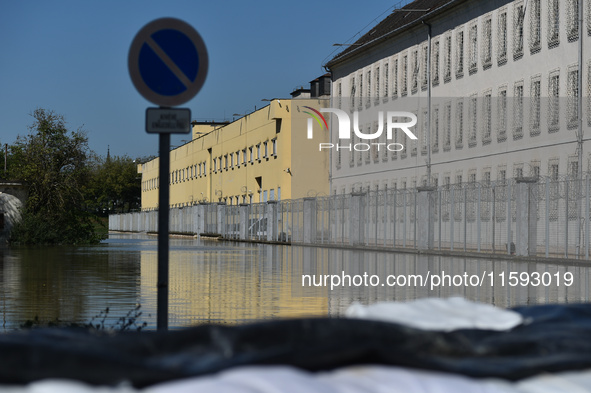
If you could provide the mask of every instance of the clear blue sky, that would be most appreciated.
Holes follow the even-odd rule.
[[[325,72],[321,66],[336,48],[331,44],[346,42],[359,32],[364,32],[386,16],[399,1],[375,0],[364,2],[350,0],[318,1],[260,1],[248,2],[240,0],[198,1],[110,1],[2,1],[0,9],[0,143],[13,143],[18,135],[26,135],[32,120],[30,115],[36,107],[49,109],[65,116],[70,129],[82,128],[87,131],[91,149],[104,156],[109,144],[112,154],[136,157],[157,154],[158,136],[145,134],[145,108],[153,105],[140,96],[131,83],[127,67],[127,55],[133,37],[147,23],[160,17],[174,17],[182,19],[197,29],[207,45],[210,59],[210,69],[205,85],[196,97],[182,106],[191,108],[193,120],[231,120],[232,114],[249,112],[264,105],[263,98],[286,97],[297,86],[304,85]],[[187,136],[173,136],[173,144],[180,144]]]

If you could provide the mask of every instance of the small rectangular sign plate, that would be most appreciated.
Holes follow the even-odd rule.
[[[146,133],[164,133],[185,134],[191,132],[191,112],[189,108],[147,108],[146,113]]]

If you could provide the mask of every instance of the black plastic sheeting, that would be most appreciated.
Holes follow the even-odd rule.
[[[45,378],[66,378],[93,384],[114,384],[127,381],[138,387],[185,377],[204,375],[241,365],[289,365],[312,371],[327,370],[355,364],[381,364],[450,372],[473,377],[498,377],[510,380],[516,380],[542,373],[591,368],[591,305],[548,305],[514,308],[526,318],[526,323],[506,332],[470,329],[450,332],[431,332],[385,322],[332,318],[282,320],[231,327],[209,325],[168,332],[128,332],[112,334],[75,329],[37,329],[0,334],[0,384],[23,384]]]

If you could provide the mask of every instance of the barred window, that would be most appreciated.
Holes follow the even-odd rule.
[[[432,152],[436,153],[437,152],[439,151],[439,108],[440,107],[436,106],[433,108],[432,123],[431,121],[432,135],[431,141],[432,147]]]
[[[548,0],[548,45],[550,48],[558,46],[559,42],[559,31],[560,27],[559,8],[559,0]]]
[[[578,128],[578,67],[579,66],[575,65],[569,68],[567,76],[567,117],[568,121],[567,126],[570,129]]]
[[[363,96],[364,92],[363,85],[363,74],[362,72],[359,76],[359,99],[358,107],[361,109],[363,105]]]
[[[392,71],[392,84],[393,82],[392,89],[392,97],[396,97],[398,94],[398,63],[399,65],[398,59],[394,59]]]
[[[400,143],[405,147],[400,151],[400,155],[401,159],[403,159],[407,157],[408,146],[407,145],[408,138],[406,134],[406,133],[403,132],[400,136],[401,140]],[[398,135],[398,133],[395,133],[395,135]]]
[[[428,49],[427,45],[424,45],[421,49],[422,52],[421,67],[422,72],[421,77],[421,88],[422,90],[426,90],[428,86]]]
[[[539,52],[541,48],[541,3],[540,5],[541,0],[530,0],[530,38],[529,42],[530,46],[530,52],[533,53]]]
[[[372,74],[371,70],[368,70],[367,73],[367,82],[366,101],[366,105],[368,108],[371,104],[371,97],[373,96],[372,87]]]
[[[484,22],[483,27],[483,43],[482,60],[484,69],[490,68],[492,64],[492,20],[489,16]]]
[[[337,102],[338,108],[342,108],[342,82],[339,82],[337,85]]]
[[[524,28],[524,19],[525,13],[523,3],[519,3],[514,6],[514,29],[513,52],[513,59],[520,59],[523,55],[523,50]]]
[[[579,24],[578,20],[579,16],[579,0],[567,0],[567,9],[568,13],[567,18],[567,38],[569,42],[577,40],[579,36]]]
[[[482,145],[491,144],[492,119],[492,93],[489,91],[484,94],[483,105],[483,112],[482,110],[483,117],[482,122],[483,126],[482,131]]]
[[[383,96],[384,98],[388,98],[389,94],[389,82],[390,84],[389,77],[389,63],[385,63],[384,68],[384,89]]]
[[[419,65],[418,50],[415,49],[412,53],[411,62],[411,69],[412,73],[411,84],[411,93],[413,94],[417,92],[418,90]]]
[[[531,97],[530,120],[530,135],[535,136],[540,134],[541,108],[541,81],[539,76],[537,76],[532,79],[531,84],[531,91],[530,93]]]
[[[478,124],[477,113],[478,115],[477,108],[477,95],[475,94],[470,97],[469,108],[469,124],[470,124],[468,140],[468,147],[472,147],[476,146],[477,142],[477,128]]]
[[[461,149],[463,146],[464,120],[464,116],[463,112],[464,108],[462,99],[459,99],[457,103],[456,110],[456,149]]]
[[[448,152],[451,148],[451,102],[447,102],[444,107],[443,120],[443,150]]]
[[[374,162],[377,162],[379,159],[380,150],[379,149],[380,145],[375,143],[371,145],[372,150],[372,154]],[[372,128],[374,133],[377,132],[378,126],[378,121],[374,122],[373,127],[369,127],[368,128],[368,132],[372,133]],[[379,140],[375,142],[381,142],[381,140]]]
[[[549,212],[549,216],[550,220],[558,220],[558,206],[560,197],[559,190],[559,166],[558,159],[550,159],[549,164],[548,172],[550,179],[550,199],[549,203],[550,207]]]
[[[355,107],[355,101],[356,87],[356,83],[355,76],[353,76],[351,77],[350,86],[350,110],[352,111]]]
[[[477,70],[478,46],[478,26],[475,22],[470,28],[469,33],[469,40],[470,44],[469,49],[469,73],[472,74],[476,72]]]
[[[381,67],[377,66],[374,75],[375,73],[375,100],[376,104],[378,103],[381,96],[380,93],[380,68]]]
[[[426,156],[427,152],[427,136],[430,131],[428,125],[428,117],[429,113],[428,113],[427,109],[423,109],[422,112],[422,129],[420,134],[421,144],[421,154]]]
[[[460,78],[463,77],[464,67],[464,33],[462,30],[458,30],[456,37],[456,78]]]
[[[432,84],[434,85],[438,85],[439,83],[439,79],[440,57],[440,44],[438,40],[433,43],[432,56],[432,70],[431,68],[432,76]]]
[[[549,79],[549,91],[548,93],[549,99],[548,120],[549,132],[556,132],[559,128],[559,97],[560,92],[559,85],[560,84],[559,71],[555,71],[550,74]]]
[[[404,55],[402,59],[401,68],[401,96],[406,96],[408,93],[408,56]]]
[[[521,139],[523,136],[523,109],[524,111],[523,102],[523,82],[517,82],[514,87],[514,96],[513,119],[513,140]]]
[[[497,34],[498,38],[497,45],[497,59],[498,65],[502,65],[506,63],[507,59],[507,12],[503,11],[499,13],[498,21]]]
[[[451,81],[451,54],[452,38],[450,34],[445,37],[444,48],[444,71],[443,78],[446,83],[450,81]]]

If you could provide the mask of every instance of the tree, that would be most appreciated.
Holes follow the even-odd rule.
[[[30,134],[24,137],[19,136],[15,144],[11,146],[11,165],[9,173],[11,178],[22,180],[29,185],[29,196],[22,214],[22,221],[12,230],[11,241],[24,244],[69,244],[90,243],[98,241],[90,215],[84,210],[84,196],[82,192],[89,180],[88,158],[89,152],[87,135],[82,130],[68,131],[63,116],[43,109],[36,109],[33,113],[34,122],[30,128]]]
[[[107,156],[106,158],[94,156],[92,160],[91,177],[89,184],[85,191],[86,201],[89,210],[98,215],[103,216],[109,213],[117,213],[128,212],[132,210],[139,209],[141,205],[141,178],[137,171],[137,164],[135,164],[140,162],[125,155],[123,156]]]

